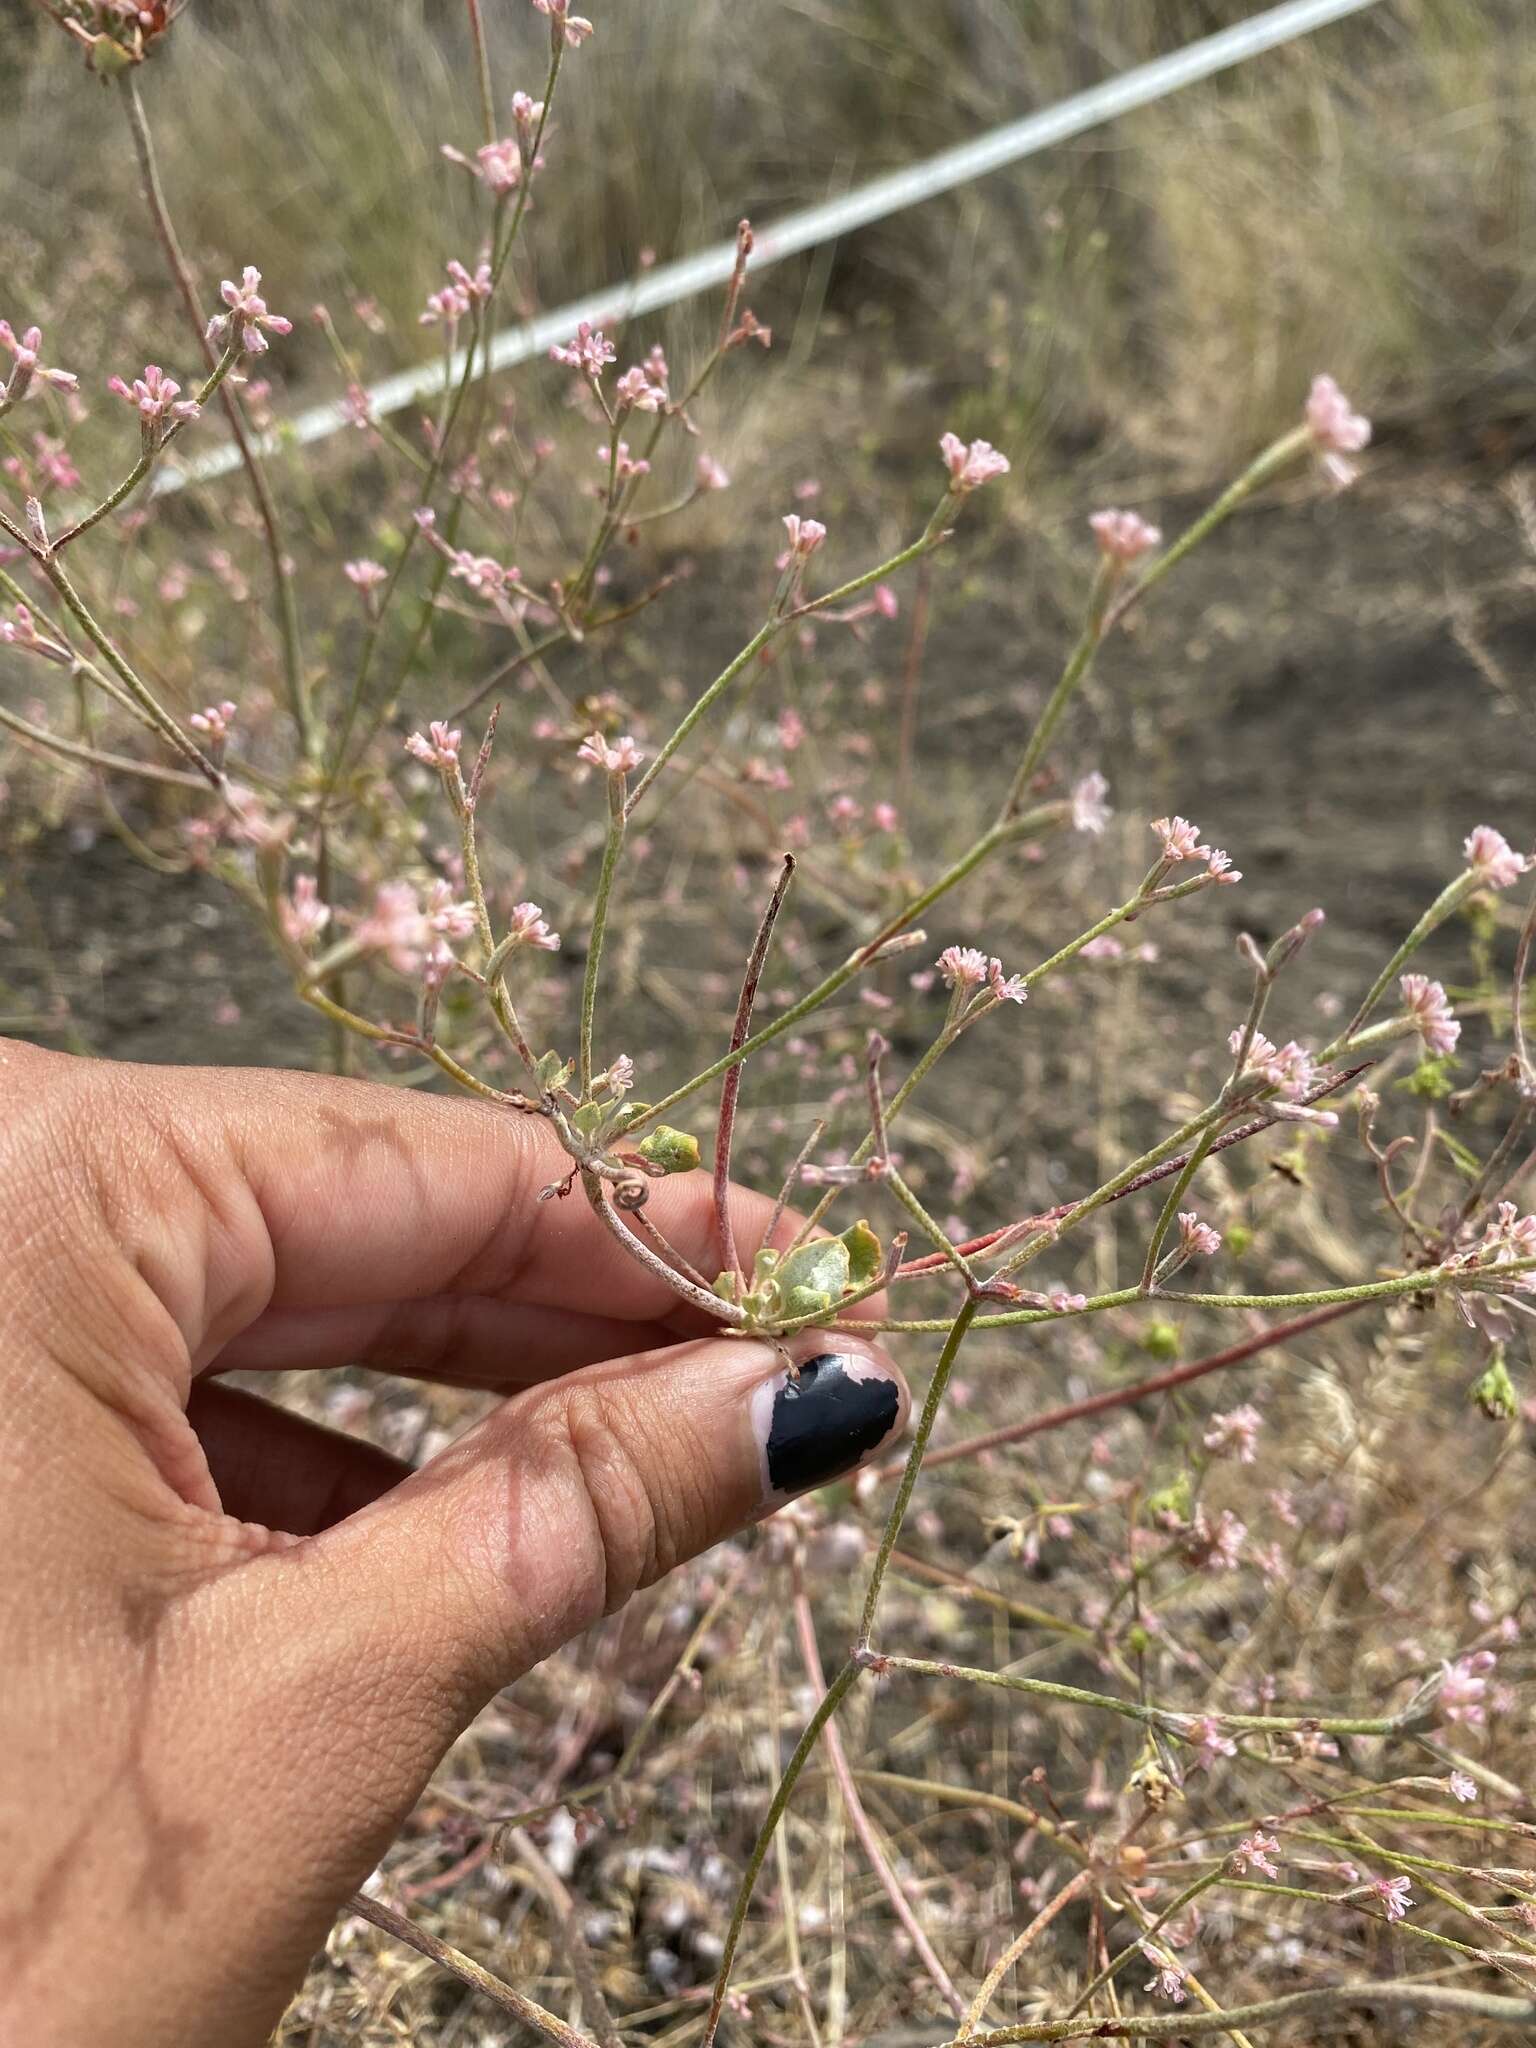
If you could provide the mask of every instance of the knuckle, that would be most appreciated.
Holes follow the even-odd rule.
[[[610,1613],[668,1569],[673,1560],[670,1542],[646,1475],[640,1447],[619,1415],[597,1390],[568,1388],[560,1404],[560,1420],[575,1479],[586,1504],[601,1563],[602,1613]]]

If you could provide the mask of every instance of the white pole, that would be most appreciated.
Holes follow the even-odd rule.
[[[1286,0],[1260,14],[976,138],[794,214],[757,232],[751,268],[755,272],[1038,152],[1378,3],[1374,0]],[[493,337],[489,351],[490,368],[499,370],[527,360],[570,338],[581,321],[617,323],[676,303],[728,280],[735,258],[734,238],[610,287]],[[442,390],[445,362],[440,359],[382,380],[368,391],[375,413],[387,416]],[[324,439],[350,424],[350,416],[339,400],[303,410],[258,442],[263,453]],[[178,467],[167,465],[153,476],[151,491],[157,495],[218,478],[239,467],[240,456],[231,443]],[[445,373],[454,381],[463,374],[466,357],[462,349],[449,357]]]

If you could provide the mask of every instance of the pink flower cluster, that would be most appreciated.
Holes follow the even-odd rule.
[[[260,292],[261,274],[254,266],[246,265],[239,285],[225,278],[221,284],[221,296],[228,311],[213,316],[208,325],[205,338],[219,348],[227,347],[236,334],[240,350],[248,354],[262,353],[268,349],[267,332],[283,336],[292,332],[292,322],[285,317],[270,312]]]
[[[1023,1004],[1027,999],[1027,985],[1019,975],[1005,976],[999,960],[975,948],[955,945],[945,949],[935,964],[947,987],[964,990],[985,988],[998,1000]]]
[[[569,13],[569,0],[531,0],[535,9],[550,18],[552,35],[557,41],[562,37],[567,47],[577,47],[593,34],[593,24],[589,19]]]
[[[1181,1211],[1178,1215],[1180,1247],[1185,1259],[1213,1257],[1221,1248],[1222,1240],[1220,1233],[1200,1219],[1195,1211]]]
[[[651,350],[644,363],[632,366],[619,377],[615,386],[616,397],[625,407],[644,412],[657,413],[669,402],[669,369],[663,349],[658,345]]]
[[[1312,1054],[1294,1039],[1279,1048],[1261,1032],[1255,1031],[1248,1047],[1242,1078],[1258,1078],[1276,1091],[1287,1102],[1298,1102],[1314,1081],[1316,1069]],[[1241,1049],[1243,1037],[1242,1030],[1233,1030],[1228,1039],[1229,1049],[1235,1057]]]
[[[578,758],[583,762],[612,776],[630,773],[640,766],[645,757],[634,738],[627,735],[610,744],[601,734],[594,732],[582,741],[578,749]]]
[[[1485,1719],[1488,1675],[1496,1665],[1496,1654],[1488,1650],[1481,1650],[1455,1660],[1442,1662],[1442,1677],[1438,1697],[1441,1712],[1447,1721],[1473,1726],[1482,1724]]]
[[[427,766],[451,773],[458,765],[462,734],[459,728],[450,729],[444,721],[432,721],[429,725],[429,737],[418,731],[411,733],[404,742],[405,749],[416,759]]]
[[[201,408],[196,401],[180,398],[181,384],[166,375],[160,366],[151,363],[130,385],[117,375],[108,380],[107,390],[137,408],[140,418],[142,443],[147,454],[161,446],[173,428],[200,418]]]
[[[1230,1862],[1239,1874],[1245,1874],[1250,1866],[1277,1880],[1282,1873],[1273,1859],[1282,1852],[1278,1838],[1257,1830],[1243,1838],[1231,1853]]]
[[[468,315],[474,306],[489,301],[493,287],[491,265],[482,260],[472,274],[458,259],[451,259],[446,266],[450,283],[428,296],[424,311],[419,317],[419,325],[443,324],[451,328]]]
[[[39,631],[34,615],[26,604],[17,602],[10,619],[0,619],[0,644],[10,645],[61,665],[72,666],[73,658],[68,648],[48,634]]]
[[[1469,868],[1482,884],[1497,889],[1509,886],[1530,868],[1531,862],[1527,856],[1516,853],[1498,831],[1488,825],[1479,825],[1473,829],[1464,843],[1464,854]]]
[[[40,328],[32,325],[18,335],[7,320],[0,319],[0,344],[14,359],[5,385],[0,386],[0,406],[7,407],[21,401],[35,380],[69,392],[78,389],[78,379],[74,373],[44,365],[41,360],[43,337]]]
[[[508,936],[515,938],[519,944],[539,950],[556,951],[560,945],[560,935],[551,929],[541,908],[531,901],[522,901],[514,905],[508,921]]]
[[[521,182],[524,166],[523,146],[518,138],[504,138],[481,145],[472,158],[448,144],[440,145],[443,157],[465,169],[498,197],[504,196],[516,189]]]
[[[278,911],[280,925],[285,937],[293,944],[304,946],[322,932],[330,922],[331,914],[329,907],[320,900],[316,877],[301,874],[295,878],[290,894],[281,900]]]
[[[1405,1010],[1423,1041],[1427,1051],[1436,1055],[1448,1055],[1456,1049],[1462,1027],[1454,1017],[1442,984],[1417,973],[1401,975],[1399,984]]]
[[[1346,459],[1364,448],[1371,441],[1371,421],[1355,412],[1333,377],[1321,374],[1314,378],[1304,410],[1305,423],[1324,470],[1337,489],[1344,489],[1356,479],[1357,467]]]
[[[1107,780],[1099,770],[1092,770],[1078,781],[1072,790],[1070,800],[1072,826],[1078,831],[1095,836],[1102,835],[1112,814],[1106,802],[1109,788]]]
[[[1233,1410],[1214,1413],[1202,1438],[1203,1446],[1215,1456],[1234,1455],[1240,1464],[1255,1463],[1257,1435],[1263,1420],[1260,1410],[1250,1404],[1243,1404]]]
[[[225,700],[215,705],[210,705],[190,716],[188,722],[192,728],[216,746],[222,746],[227,740],[231,725],[237,715],[238,706],[231,700]]]
[[[1154,819],[1149,826],[1161,844],[1163,861],[1169,864],[1200,862],[1206,865],[1212,880],[1224,884],[1234,884],[1242,880],[1241,873],[1232,869],[1229,855],[1223,850],[1200,843],[1200,827],[1178,815]]]
[[[826,541],[827,529],[823,523],[813,518],[804,518],[798,514],[792,513],[783,516],[783,524],[789,539],[788,559],[803,564]]]
[[[584,321],[579,324],[576,336],[567,344],[553,346],[550,351],[551,359],[576,369],[595,384],[600,380],[604,369],[616,359],[616,351],[603,333]]]
[[[951,431],[941,436],[940,449],[951,479],[950,488],[953,495],[964,496],[997,477],[1007,474],[1011,467],[1009,460],[985,440],[977,439],[967,444]]]
[[[1088,522],[1097,540],[1101,552],[1108,561],[1122,568],[1130,565],[1158,546],[1162,538],[1161,530],[1133,512],[1107,508],[1092,515]]]
[[[453,963],[447,940],[468,937],[476,928],[473,904],[454,900],[450,884],[441,878],[434,881],[424,904],[413,884],[404,881],[381,884],[376,892],[372,913],[358,925],[356,936],[362,946],[383,953],[395,971],[411,978],[425,972],[440,978]]]

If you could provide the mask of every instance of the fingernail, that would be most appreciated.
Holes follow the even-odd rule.
[[[758,1387],[753,1396],[753,1421],[762,1457],[767,1499],[773,1504],[825,1484],[855,1468],[897,1434],[905,1421],[906,1389],[888,1362],[855,1345],[832,1346],[823,1339],[803,1360]]]

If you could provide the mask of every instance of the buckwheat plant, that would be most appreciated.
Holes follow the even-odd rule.
[[[1536,1083],[1520,1002],[1536,911],[1518,921],[1511,984],[1491,964],[1528,858],[1488,823],[1469,830],[1462,863],[1322,1045],[1285,1035],[1285,980],[1324,915],[1311,908],[1271,943],[1238,940],[1244,982],[1210,1092],[1091,1185],[977,1234],[948,1219],[904,1141],[922,1090],[985,1035],[1028,1034],[1047,985],[1075,976],[1080,1011],[1133,956],[1243,877],[1186,816],[1150,820],[1140,880],[1041,957],[999,959],[982,931],[927,933],[973,876],[1042,904],[1058,850],[1103,845],[1110,785],[1074,752],[1073,706],[1102,649],[1219,525],[1280,477],[1346,488],[1371,428],[1329,376],[1317,376],[1297,421],[1176,536],[1126,508],[1090,518],[1077,637],[1028,729],[997,713],[971,842],[927,869],[897,804],[840,773],[828,802],[839,858],[823,859],[794,786],[802,748],[846,765],[872,748],[846,708],[817,742],[785,680],[822,634],[856,649],[898,615],[907,578],[925,618],[930,559],[956,547],[977,495],[1009,490],[1007,455],[933,421],[932,511],[885,560],[852,567],[810,503],[754,516],[767,600],[736,654],[677,706],[572,694],[565,672],[673,592],[674,575],[614,577],[647,535],[731,483],[702,440],[715,384],[772,341],[746,300],[754,236],[745,222],[711,342],[686,364],[598,324],[551,351],[586,469],[562,486],[554,444],[528,437],[488,362],[548,160],[575,174],[553,110],[593,26],[561,0],[531,0],[540,61],[509,99],[498,88],[479,0],[466,0],[475,68],[465,134],[442,140],[443,175],[474,187],[482,240],[449,258],[419,318],[443,352],[442,388],[422,419],[399,429],[376,417],[346,323],[316,309],[348,421],[381,481],[366,536],[297,573],[298,524],[268,472],[296,477],[261,374],[289,341],[299,301],[237,251],[214,289],[184,252],[138,87],[141,65],[175,59],[175,8],[123,0],[41,0],[128,124],[151,229],[183,310],[154,363],[88,370],[14,306],[0,325],[4,667],[38,702],[0,712],[18,756],[86,777],[113,829],[156,870],[205,869],[241,899],[344,1066],[363,1048],[406,1082],[430,1067],[512,1119],[541,1119],[567,1163],[540,1199],[584,1201],[625,1252],[721,1329],[782,1341],[811,1326],[886,1329],[934,1352],[906,1458],[780,1517],[723,1577],[663,1696],[689,1676],[703,1636],[754,1585],[774,1626],[738,1621],[778,1700],[781,1620],[811,1702],[749,1846],[724,1837],[691,1914],[714,1925],[687,1953],[717,1967],[675,2010],[742,2039],[837,2040],[848,2022],[843,1877],[781,1831],[801,1780],[821,1777],[859,1845],[858,1910],[889,1902],[895,1946],[872,1970],[894,2008],[946,2015],[955,2042],[1287,2037],[1355,2008],[1441,2014],[1469,2029],[1536,2024],[1536,1892],[1528,1795],[1491,1758],[1517,1697],[1521,1588],[1489,1566],[1454,1626],[1404,1610],[1404,1559],[1351,1547],[1340,1473],[1385,1451],[1369,1401],[1335,1418],[1294,1473],[1276,1468],[1276,1409],[1252,1384],[1202,1409],[1191,1390],[1351,1315],[1383,1312],[1373,1378],[1385,1417],[1423,1331],[1458,1329],[1469,1462],[1493,1419],[1498,1469],[1519,1442],[1518,1336],[1536,1290],[1536,1216],[1523,1211]],[[657,1070],[623,1023],[639,936],[629,929],[660,834],[696,801],[778,851],[719,1056],[637,1098],[636,1073]],[[736,1243],[726,1200],[743,1082],[752,1068],[827,1078],[811,1037],[828,1016],[846,1048],[825,1101],[787,1116],[779,1250]],[[1350,1215],[1379,1199],[1390,1235],[1374,1257],[1349,1236],[1352,1275],[1275,1260],[1288,1284],[1246,1292],[1230,1272],[1275,1208],[1347,1145]],[[945,1533],[917,1490],[954,1465],[991,1516],[988,1562],[1066,1584],[1076,1611],[1042,1607],[902,1547]],[[160,472],[223,425],[245,474],[223,544],[190,565],[152,495]],[[537,873],[538,847],[487,844],[488,801],[510,755],[509,790],[556,783],[583,817],[593,864]],[[950,1728],[990,1727],[994,1760],[944,1752],[928,1776],[855,1765],[918,1680]],[[1458,1088],[1459,1006],[1415,957],[1453,919],[1471,931],[1479,970],[1468,1014],[1512,1041]],[[894,1846],[899,1800],[990,1815],[991,1873],[946,1876],[928,1848]],[[588,2039],[371,1894],[356,1910],[560,2042]],[[760,1007],[779,917],[799,875],[833,928],[865,915],[850,945],[814,962],[797,935],[791,987]],[[690,1264],[650,1214],[656,1179],[710,1172],[720,1239],[712,1267]],[[1019,1378],[1000,1428],[964,1435],[966,1345],[1004,1331]],[[518,1818],[631,1817],[658,1702],[613,1775]],[[827,1680],[809,1588],[857,1563],[864,1588],[855,1637]],[[174,617],[194,578],[224,612],[233,655],[206,657],[195,635],[142,647],[156,605]],[[1133,1284],[1079,1292],[1077,1256],[1114,1212],[1136,1243]],[[1346,1628],[1355,1580],[1379,1608],[1378,1648],[1301,1650],[1307,1616]],[[608,1939],[564,1910],[586,2023],[617,2039],[587,1944]],[[1014,1468],[1000,1507],[997,1452],[1093,1420],[1087,1449]],[[115,481],[83,477],[70,443],[94,404],[121,443]],[[1180,1362],[1179,1310],[1233,1317],[1229,1345]],[[564,949],[582,964],[576,1017],[562,1027],[543,963]],[[998,1626],[992,1664],[947,1653],[977,1607]],[[442,635],[491,649],[478,679],[449,683]],[[1067,1400],[1047,1400],[1037,1366],[1075,1362]],[[1251,1188],[1235,1175],[1267,1140],[1286,1145]],[[741,2023],[743,1945],[765,2026]],[[848,1046],[845,992],[880,1026]],[[112,793],[138,785],[153,800],[126,817]],[[771,1911],[753,1904],[772,1856]]]

